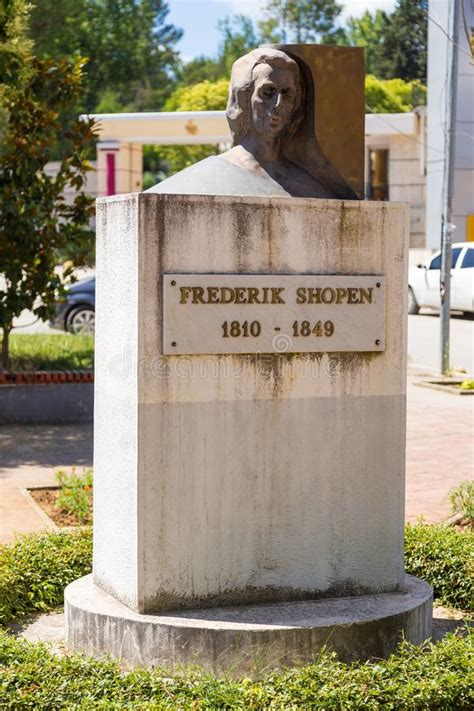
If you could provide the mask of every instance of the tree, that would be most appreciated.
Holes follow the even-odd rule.
[[[212,82],[222,78],[222,65],[220,59],[201,55],[180,66],[177,73],[178,86],[190,86],[206,80]]]
[[[385,79],[400,78],[408,81],[417,79],[425,83],[427,74],[427,24],[428,20],[426,8],[427,4],[426,0],[397,0],[396,8],[392,14],[383,16],[382,39],[375,49],[374,56],[378,76]]]
[[[38,55],[56,59],[78,55],[88,58],[85,83],[86,89],[82,110],[95,111],[106,94],[107,102],[132,110],[159,110],[175,85],[174,74],[177,66],[178,56],[175,46],[183,32],[167,22],[168,6],[165,0],[60,0],[36,0],[36,6],[32,12],[31,35],[35,41]]]
[[[352,17],[348,18],[344,38],[344,43],[350,46],[354,46],[363,47],[365,51],[365,70],[367,74],[371,74],[378,76],[377,50],[383,41],[386,15],[383,11],[378,10],[372,15],[367,9],[362,16],[355,18]]]
[[[3,134],[0,146],[0,266],[4,282],[0,289],[0,326],[2,330],[2,367],[9,368],[9,338],[13,321],[26,308],[42,319],[50,315],[57,295],[70,275],[69,269],[60,277],[56,272],[58,252],[74,246],[77,263],[85,260],[93,245],[93,233],[89,226],[93,210],[92,199],[77,191],[72,202],[65,201],[64,192],[68,187],[80,192],[90,165],[85,157],[93,136],[92,123],[68,117],[70,106],[74,105],[81,90],[83,59],[65,60],[38,59],[33,55],[31,46],[24,34],[28,4],[23,0],[4,0],[0,17],[0,106],[3,119]],[[57,150],[60,143],[58,175],[52,177],[44,170],[53,152]]]
[[[335,0],[267,0],[266,9],[267,16],[278,24],[281,35],[281,41],[285,43],[293,42],[300,43],[316,42],[326,44],[336,44],[343,35],[343,29],[337,27],[337,21],[342,10],[342,5]]]

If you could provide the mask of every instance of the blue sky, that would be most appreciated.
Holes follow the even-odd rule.
[[[237,14],[245,14],[257,19],[262,16],[262,8],[266,5],[265,0],[168,0],[170,10],[169,19],[177,26],[184,30],[184,35],[179,45],[179,49],[184,60],[187,61],[200,54],[213,55],[217,52],[219,42],[218,21],[230,15]],[[390,12],[393,8],[395,0],[341,0],[344,5],[344,15],[360,15],[367,9],[372,11],[378,7]]]

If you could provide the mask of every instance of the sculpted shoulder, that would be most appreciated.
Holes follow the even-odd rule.
[[[218,195],[263,196],[287,196],[290,194],[269,176],[266,177],[251,173],[240,167],[225,160],[223,156],[211,156],[185,169],[147,190],[150,193],[173,194]]]

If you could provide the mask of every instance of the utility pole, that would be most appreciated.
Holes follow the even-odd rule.
[[[455,227],[452,222],[453,216],[452,210],[455,156],[455,135],[456,113],[457,83],[458,44],[459,38],[459,6],[460,0],[453,0],[451,7],[447,32],[450,39],[448,46],[448,57],[446,77],[445,150],[443,195],[443,215],[442,220],[441,245],[440,298],[441,302],[440,317],[440,369],[442,374],[448,374],[450,366],[450,284],[452,256],[452,238]]]

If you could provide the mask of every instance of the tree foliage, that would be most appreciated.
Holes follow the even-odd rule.
[[[314,42],[325,44],[336,44],[342,36],[342,30],[336,25],[343,6],[335,0],[267,0],[266,7],[266,15],[276,23],[281,35],[281,42],[288,42],[305,43]]]
[[[426,87],[418,80],[407,82],[401,79],[381,80],[372,75],[367,75],[365,81],[365,91],[366,113],[402,113],[410,111],[417,107],[426,103]]]
[[[228,79],[223,78],[215,82],[211,82],[206,80],[193,86],[186,86],[177,88],[165,103],[164,110],[177,112],[188,111],[201,111],[225,109],[227,101],[227,96],[229,83]]]
[[[88,58],[85,83],[86,90],[82,110],[95,111],[107,94],[109,103],[113,100],[123,110],[155,110],[160,108],[173,89],[178,56],[175,46],[183,32],[167,21],[169,10],[165,0],[60,0],[36,0],[36,6],[32,12],[31,35],[35,41],[38,55],[55,59],[79,55]]]
[[[287,42],[316,42],[364,47],[365,53],[365,72],[381,79],[399,78],[409,81],[416,79],[424,81],[426,73],[426,54],[427,34],[425,0],[400,0],[392,16],[380,10],[371,13],[367,10],[359,17],[349,17],[344,28],[340,23],[341,5],[334,0],[299,1],[293,0],[267,0],[264,19],[255,24],[250,18],[240,15],[229,18],[220,23],[221,41],[217,57],[213,58],[203,55],[180,67],[177,75],[178,85],[193,85],[207,79],[212,82],[224,77],[228,79],[234,60],[261,44]]]
[[[377,50],[383,40],[383,33],[385,25],[385,13],[377,9],[373,15],[367,10],[359,17],[348,17],[343,40],[345,44],[364,48],[365,62],[365,70],[367,74],[378,75]]]
[[[55,270],[58,254],[61,250],[74,248],[78,263],[91,256],[93,234],[89,227],[93,201],[80,191],[84,184],[86,172],[90,169],[86,154],[93,136],[92,124],[70,117],[69,108],[75,104],[81,91],[83,61],[79,57],[73,61],[35,58],[24,34],[27,4],[21,0],[5,0],[0,28],[0,62],[3,70],[0,80],[0,106],[3,119],[0,149],[0,263],[4,281],[0,289],[0,326],[2,330],[2,366],[8,368],[8,341],[13,319],[27,308],[43,319],[51,313],[56,294],[67,274],[60,277]],[[59,165],[56,176],[49,175],[46,166],[53,153],[59,154]],[[65,199],[65,191],[70,188],[76,191],[72,200]]]
[[[397,0],[397,4],[393,13],[389,15],[384,14],[382,19],[381,40],[375,48],[374,59],[378,77],[386,79],[399,78],[409,81],[417,79],[426,82],[427,72],[427,25],[428,21],[426,0]]]

